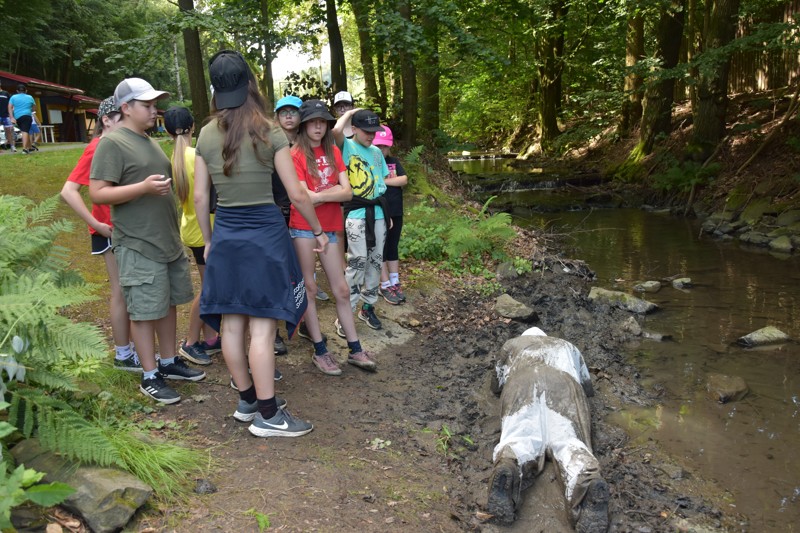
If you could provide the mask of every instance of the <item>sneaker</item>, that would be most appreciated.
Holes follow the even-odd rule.
[[[212,363],[212,361],[208,354],[203,350],[200,342],[197,342],[192,345],[187,345],[184,341],[180,347],[179,352],[182,357],[198,365],[208,365]]]
[[[401,302],[406,302],[406,297],[399,283],[398,283],[393,286],[395,295],[398,297]]]
[[[159,360],[158,365],[158,371],[167,379],[181,380],[198,381],[206,377],[205,372],[189,367],[180,356],[176,356],[173,364],[163,365]]]
[[[278,381],[282,380],[283,376],[281,372],[276,368],[275,370],[274,377],[274,381]],[[232,377],[231,376],[230,383],[230,387],[235,390],[239,390]]]
[[[38,146],[34,144],[34,146],[33,144],[30,151],[37,151],[38,153],[39,149]]]
[[[132,372],[142,373],[143,371],[142,367],[137,355],[133,354],[132,356],[126,359],[122,360],[115,358],[113,364],[114,368],[118,370],[122,370]]]
[[[330,300],[330,298],[328,294],[320,288],[319,287],[316,295],[316,299],[322,301],[326,301]]]
[[[158,402],[165,404],[172,404],[180,401],[181,397],[175,390],[168,386],[164,380],[164,376],[158,372],[153,378],[141,380],[140,390],[142,393]]]
[[[11,145],[11,152],[15,152],[13,153],[17,152],[17,148],[16,150],[15,146]]]
[[[348,363],[363,369],[373,372],[377,370],[377,366],[375,362],[371,359],[368,352],[364,351],[360,351],[349,355],[348,358]]]
[[[304,321],[299,326],[297,330],[297,334],[301,337],[310,341],[313,342],[312,338]],[[327,343],[327,337],[323,332],[322,337],[322,341]]]
[[[27,155],[30,153],[27,149],[22,149],[22,154]],[[15,152],[17,151],[15,150],[14,150]]]
[[[212,344],[207,343],[205,340],[200,343],[201,348],[209,355],[213,355],[218,353],[222,351],[221,342],[221,336],[218,335],[215,342]]]
[[[267,437],[271,436],[282,437],[296,437],[304,435],[312,431],[313,427],[312,423],[295,418],[288,411],[278,408],[278,412],[271,418],[265,421],[260,412],[256,412],[253,422],[248,428],[251,434],[260,437]]]
[[[312,363],[324,374],[334,376],[341,375],[342,371],[329,352],[327,352],[320,356],[312,355]]]
[[[340,323],[338,317],[334,322],[334,327],[337,335],[341,338],[346,339],[346,335]]]
[[[243,422],[249,422],[253,420],[258,411],[257,402],[249,403],[241,399],[240,399],[238,403],[237,409],[233,415],[236,420]],[[275,396],[278,409],[283,409],[287,406],[287,401],[281,397]]]
[[[364,304],[358,314],[358,318],[366,323],[369,327],[373,329],[378,330],[382,329],[382,325],[380,321],[377,317],[375,313],[374,306],[366,304]]]
[[[379,293],[384,299],[387,303],[394,305],[400,305],[401,301],[395,292],[394,287],[395,286],[391,286],[385,289],[383,288],[379,288]]]
[[[285,343],[280,335],[276,333],[276,336],[274,342],[274,354],[279,356],[288,354],[288,349]]]

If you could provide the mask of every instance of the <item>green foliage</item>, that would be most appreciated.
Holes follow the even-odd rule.
[[[404,236],[400,244],[401,256],[444,263],[443,267],[455,273],[469,272],[475,274],[484,274],[488,262],[507,259],[506,246],[517,235],[511,224],[511,216],[506,213],[487,214],[488,206],[495,197],[491,197],[484,205],[481,211],[474,215],[455,213],[449,210],[435,209],[423,203],[412,208],[408,214],[408,221],[404,225]]]
[[[704,167],[699,163],[691,161],[685,161],[680,163],[671,165],[665,172],[653,175],[653,178],[655,187],[667,191],[687,192],[694,186],[705,185],[711,182],[720,170],[720,164],[710,164]]]
[[[250,516],[256,519],[259,531],[261,533],[266,529],[270,528],[271,526],[269,515],[257,511],[253,508],[252,508],[245,512],[245,515]]]
[[[532,272],[532,264],[531,260],[523,257],[515,256],[513,259],[513,265],[518,275],[523,275]]]
[[[4,531],[13,529],[10,519],[12,509],[28,501],[44,507],[49,507],[60,503],[75,491],[74,489],[63,483],[57,482],[42,484],[38,482],[46,475],[31,469],[26,469],[22,464],[9,473],[7,462],[3,461],[0,465],[0,528]]]

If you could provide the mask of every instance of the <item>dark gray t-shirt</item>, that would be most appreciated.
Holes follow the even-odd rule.
[[[137,251],[151,260],[163,263],[171,262],[181,257],[183,250],[179,230],[179,220],[174,193],[163,196],[145,194],[132,201],[112,206],[111,213],[113,226],[112,241],[114,246],[120,245]],[[170,160],[156,142],[125,127],[121,127],[103,136],[97,146],[91,166],[90,179],[108,181],[120,186],[140,183],[152,174],[162,174],[170,178],[172,173]]]

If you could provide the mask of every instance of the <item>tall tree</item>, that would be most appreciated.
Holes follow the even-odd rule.
[[[192,104],[193,114],[197,123],[201,125],[209,113],[209,102],[205,76],[203,56],[200,43],[199,31],[196,25],[186,26],[182,30]],[[182,13],[190,22],[196,14],[193,0],[179,0],[179,7]]]
[[[435,15],[440,11],[433,9],[437,6],[433,3],[427,9],[423,9],[421,17],[422,21],[422,27],[427,45],[420,63],[420,128],[429,133],[440,128],[439,114],[440,96],[439,37],[440,25]]]
[[[375,102],[379,101],[379,96],[375,76],[375,71],[373,59],[373,41],[372,37],[373,29],[370,23],[370,7],[371,3],[367,0],[350,0],[351,5],[356,22],[358,31],[360,60],[364,77],[365,89],[365,94],[368,101]]]
[[[710,156],[724,135],[725,129],[728,98],[728,75],[730,64],[730,54],[720,50],[734,38],[738,19],[739,0],[707,0],[711,5],[708,17],[704,24],[705,30],[702,56],[697,60],[706,59],[700,63],[697,90],[697,108],[693,109],[694,125],[691,150],[696,157],[703,160]]]
[[[335,0],[326,0],[326,25],[330,50],[331,70],[331,83],[334,93],[347,90],[347,79],[346,64],[342,38],[339,28],[338,17]]]
[[[417,136],[417,115],[418,95],[415,56],[405,47],[400,54],[402,82],[402,115],[403,121],[402,140],[408,146],[415,146]],[[412,24],[412,9],[411,0],[401,0],[398,4],[398,12],[408,27]]]
[[[570,7],[565,0],[552,0],[548,7],[549,25],[535,33],[534,49],[538,64],[539,90],[538,108],[540,131],[540,144],[543,151],[549,151],[552,147],[554,140],[561,133],[558,124],[558,117],[561,106],[562,94],[563,57],[566,26],[565,21]]]
[[[644,19],[638,10],[628,16],[627,25],[625,58],[626,72],[624,82],[625,99],[622,107],[619,131],[621,135],[627,135],[634,125],[638,125],[642,112],[642,92],[643,78],[636,68],[639,63],[643,60],[645,55],[644,38]],[[632,9],[637,10],[636,6],[631,5]]]
[[[677,66],[683,32],[684,5],[682,0],[671,0],[668,4],[662,7],[656,30],[656,47],[655,56],[659,64],[653,71],[645,93],[639,139],[634,156],[645,155],[651,153],[657,134],[668,134],[671,130],[671,114],[674,97],[675,74],[669,71]]]

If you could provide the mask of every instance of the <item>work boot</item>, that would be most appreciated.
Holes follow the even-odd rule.
[[[506,457],[502,457],[496,462],[489,484],[489,490],[487,510],[498,523],[508,525],[514,523],[520,488],[520,471],[516,461]]]
[[[601,478],[591,481],[583,500],[579,506],[577,511],[578,515],[576,522],[576,533],[606,533],[609,525],[608,509],[609,495],[609,489],[607,483]]]

